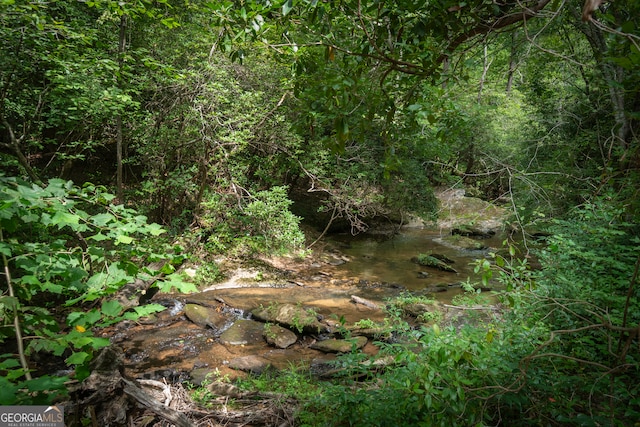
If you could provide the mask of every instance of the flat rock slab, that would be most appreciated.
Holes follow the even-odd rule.
[[[220,335],[220,343],[227,345],[241,345],[258,344],[264,342],[263,334],[264,330],[264,326],[262,323],[246,319],[239,319],[228,329]]]
[[[251,373],[254,374],[259,375],[271,366],[270,362],[266,359],[260,356],[253,355],[249,355],[231,359],[228,366],[233,369]]]
[[[349,339],[329,339],[316,342],[309,347],[317,350],[329,353],[346,353],[350,352],[354,349],[360,349],[366,345],[368,341],[367,337],[361,336]]]

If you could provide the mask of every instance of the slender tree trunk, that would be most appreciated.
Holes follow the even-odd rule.
[[[21,145],[24,135],[19,138],[17,138],[13,129],[10,123],[2,116],[2,123],[5,127],[9,134],[10,144],[1,144],[4,146],[13,150],[20,164],[24,169],[31,180],[35,183],[40,183],[41,181],[38,175],[33,169],[21,149]]]
[[[512,33],[511,47],[509,65],[508,75],[506,89],[506,94],[510,95],[512,90],[513,82],[514,77],[517,66],[517,44],[516,46],[517,40],[517,30],[514,30]]]
[[[477,101],[479,103],[481,102],[482,94],[488,70],[492,62],[488,60],[488,52],[487,45],[485,42],[483,53],[483,69],[479,84],[479,88],[478,92]]]
[[[450,61],[448,57],[445,57],[442,61],[442,67],[443,73],[442,71],[443,76],[446,76],[449,72],[450,65]],[[443,90],[447,88],[448,77],[444,77],[442,84],[442,88]]]
[[[117,166],[116,177],[117,197],[120,202],[124,202],[123,181],[123,146],[124,142],[123,131],[123,124],[122,115],[120,112],[116,117],[116,156]],[[126,48],[126,35],[127,15],[123,14],[120,21],[119,30],[118,58],[119,68],[118,85],[122,87],[122,74],[124,63],[124,55]]]

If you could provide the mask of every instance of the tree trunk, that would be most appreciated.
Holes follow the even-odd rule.
[[[21,149],[21,143],[24,137],[24,135],[19,138],[17,138],[13,129],[10,123],[2,116],[2,123],[6,128],[9,134],[10,144],[1,144],[13,150],[20,164],[24,169],[31,180],[35,183],[40,183],[41,181],[37,173],[33,169],[26,158]]]
[[[123,185],[123,145],[124,141],[123,132],[122,113],[118,113],[116,117],[116,159],[117,163],[116,180],[116,192],[118,200],[122,203],[124,202]],[[122,86],[122,74],[124,63],[124,55],[126,47],[126,33],[127,15],[123,14],[120,21],[119,30],[118,58],[119,68],[118,86]]]
[[[517,35],[518,31],[515,29],[512,33],[511,47],[509,65],[508,76],[506,88],[506,93],[508,97],[511,93],[515,73],[517,66],[517,47],[516,49]]]
[[[487,44],[485,42],[483,53],[483,69],[479,84],[479,88],[478,92],[477,101],[479,103],[481,102],[482,94],[487,73],[492,61],[489,61],[488,58]]]
[[[624,88],[622,84],[624,77],[624,69],[607,60],[608,48],[602,31],[591,23],[587,23],[580,26],[581,31],[585,34],[590,45],[599,68],[607,84],[611,103],[612,113],[615,123],[614,135],[615,139],[611,146],[617,146],[620,151],[617,161],[623,163],[627,156],[629,148],[629,141],[631,126],[628,118],[625,113],[625,99]]]

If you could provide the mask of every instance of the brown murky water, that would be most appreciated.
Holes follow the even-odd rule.
[[[348,257],[349,262],[336,267],[336,273],[349,277],[356,277],[362,280],[391,283],[400,285],[411,291],[418,291],[438,285],[455,283],[477,277],[473,272],[473,261],[486,255],[489,250],[481,250],[473,251],[456,249],[449,246],[440,241],[442,235],[436,231],[425,229],[408,229],[391,239],[380,240],[370,236],[354,237],[348,235],[331,237],[342,254]],[[436,253],[445,255],[456,261],[452,266],[457,270],[458,274],[441,271],[424,267],[412,262],[411,258],[417,256],[422,253]],[[503,239],[500,236],[482,240],[487,247],[494,248],[499,248]],[[446,294],[438,298],[446,298]],[[420,273],[427,273],[426,277]]]

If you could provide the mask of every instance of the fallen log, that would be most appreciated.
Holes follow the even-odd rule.
[[[145,407],[161,417],[173,423],[177,427],[196,427],[196,425],[192,422],[182,413],[174,410],[160,403],[141,388],[137,386],[135,382],[122,378],[121,380],[124,384],[123,391]]]
[[[478,306],[480,305],[472,306],[458,306],[446,304],[442,304],[443,307],[461,310],[489,310],[494,311],[498,310],[498,307],[492,306]]]

